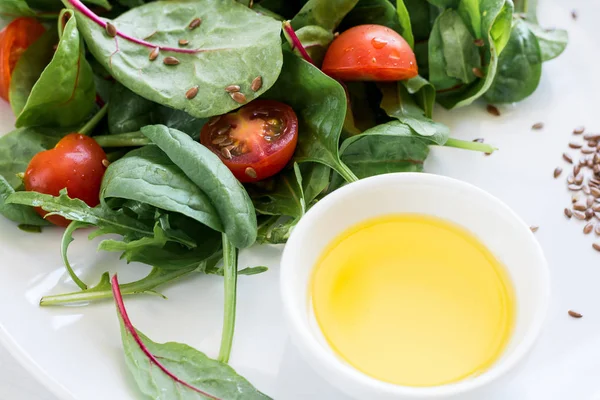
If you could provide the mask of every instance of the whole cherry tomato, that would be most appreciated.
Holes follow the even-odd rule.
[[[241,182],[255,182],[270,177],[282,170],[292,157],[298,140],[298,119],[293,109],[284,103],[268,100],[255,100],[238,110],[212,119],[203,126],[200,139],[201,143],[215,153]]]
[[[394,81],[410,79],[418,75],[418,68],[414,52],[405,40],[398,33],[391,29],[380,25],[360,25],[343,32],[331,44],[326,53],[322,68],[323,72],[336,79],[344,81]]]
[[[8,101],[9,88],[13,71],[17,62],[24,51],[44,33],[45,29],[36,19],[28,17],[22,17],[14,20],[0,32],[0,97]]]
[[[24,178],[25,190],[58,196],[60,191],[66,188],[70,198],[77,198],[87,203],[91,208],[99,204],[99,193],[102,180],[107,164],[105,152],[94,139],[77,133],[71,133],[60,140],[55,148],[38,153],[31,160],[26,170]],[[58,226],[67,226],[70,222],[61,216],[54,215],[46,217],[49,221]],[[42,217],[48,213],[40,208],[35,209]]]

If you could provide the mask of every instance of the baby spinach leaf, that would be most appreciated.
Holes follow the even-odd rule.
[[[428,45],[428,67],[429,79],[437,90],[445,90],[460,86],[461,84],[460,80],[454,77],[451,77],[447,72],[446,59],[444,55],[444,42],[441,27],[441,21],[446,13],[451,13],[453,10],[445,10],[436,20],[430,34]]]
[[[118,37],[110,38],[101,25],[76,11],[79,26],[91,52],[110,72],[114,78],[134,92],[150,100],[179,110],[183,110],[196,117],[207,117],[226,113],[240,106],[223,88],[232,84],[240,85],[248,101],[258,97],[274,83],[280,71],[282,62],[281,53],[280,23],[274,19],[260,15],[248,8],[232,0],[201,0],[197,1],[157,1],[132,9],[111,22],[119,29]],[[262,76],[263,86],[256,92],[250,90],[251,82],[258,76]],[[149,61],[149,54],[156,45],[163,49],[156,61]],[[191,101],[184,94],[193,86],[199,86],[199,94]],[[164,65],[163,60],[165,56],[177,57],[180,65]],[[187,27],[194,18],[202,18],[201,26],[191,30]],[[184,48],[171,48],[181,39],[189,40],[189,45]]]
[[[260,6],[260,9],[266,9],[289,20],[293,18],[300,10],[302,6],[306,3],[306,0],[262,0],[253,7]]]
[[[302,178],[302,183],[306,207],[308,208],[317,197],[325,191],[329,183],[331,174],[331,169],[325,165],[318,163],[306,163],[300,165],[300,171]]]
[[[409,36],[410,26],[402,26],[399,20],[397,11],[393,4],[388,0],[359,0],[356,5],[343,21],[341,25],[344,30],[357,25],[368,24],[374,24],[383,25],[394,30],[404,37]]]
[[[88,117],[95,105],[95,87],[91,68],[85,59],[85,54],[75,18],[70,18],[65,27],[57,49],[51,61],[44,70],[39,79],[33,87],[25,105],[16,120],[16,127],[43,125],[65,127],[79,124]]]
[[[435,106],[436,94],[435,87],[428,81],[420,76],[407,80],[401,81],[402,85],[406,88],[409,94],[412,95],[415,101],[423,111],[425,116],[429,118],[432,118],[434,106]]]
[[[541,78],[542,62],[542,58],[539,45],[536,37],[529,29],[523,20],[516,20],[511,33],[511,37],[504,51],[500,57],[499,61],[498,71],[490,88],[485,94],[485,98],[489,101],[495,103],[504,103],[520,101],[533,93],[537,87]]]
[[[306,212],[306,203],[303,190],[302,177],[298,164],[295,163],[293,168],[290,168],[278,174],[269,181],[264,181],[256,185],[249,186],[249,191],[253,201],[256,211],[265,215],[285,215],[300,218]]]
[[[303,27],[296,31],[296,35],[311,58],[317,66],[321,65],[327,50],[334,37],[332,32],[325,29],[319,26],[311,25]]]
[[[310,25],[314,25],[319,26],[329,31],[335,30],[342,20],[355,6],[359,0],[308,0],[291,22],[293,28],[298,29]]]
[[[396,6],[398,17],[399,23],[402,28],[402,35],[407,42],[411,48],[414,48],[414,39],[409,12],[403,0],[396,0]]]
[[[448,76],[458,79],[467,84],[473,82],[476,78],[473,72],[473,68],[481,69],[481,61],[478,49],[474,42],[473,37],[457,12],[453,10],[446,10],[439,18],[439,26],[442,39],[442,48],[446,67],[445,71]]]
[[[219,362],[225,363],[229,362],[233,340],[235,326],[237,295],[237,283],[238,249],[230,242],[225,234],[222,234],[223,264],[224,288],[224,310],[222,336],[218,359]]]
[[[226,234],[231,242],[238,248],[248,247],[254,243],[256,238],[256,214],[251,201],[245,189],[216,155],[184,133],[161,125],[142,127],[142,133],[154,142],[183,172],[192,181],[209,197],[221,220]]]
[[[347,103],[345,92],[343,88],[339,83],[325,75],[317,68],[289,52],[284,52],[284,69],[275,85],[265,94],[265,98],[281,101],[291,106],[297,114],[299,122],[299,138],[294,159],[298,162],[319,162],[329,166],[352,180],[352,177],[347,174],[347,167],[339,160],[339,138],[345,119]]]
[[[15,115],[19,115],[25,107],[27,100],[30,95],[32,89],[42,73],[54,56],[54,51],[53,46],[58,42],[58,36],[55,29],[49,29],[22,54],[18,61],[12,74],[9,95],[11,107]]]
[[[21,224],[33,226],[44,226],[50,224],[45,220],[30,207],[21,205],[11,204],[6,204],[6,199],[16,191],[13,188],[4,177],[0,175],[0,214],[12,221]]]
[[[453,8],[457,7],[460,1],[461,0],[426,0],[430,3],[438,7],[443,8]]]
[[[173,342],[162,344],[155,343],[144,335],[133,326],[127,314],[120,291],[118,281],[115,275],[112,280],[112,286],[120,323],[126,363],[133,377],[142,393],[149,398],[157,400],[169,400],[175,398],[183,400],[201,399],[254,400],[265,400],[270,398],[254,388],[247,380],[240,376],[227,364],[211,359],[202,353],[187,345]]]
[[[566,48],[568,41],[568,32],[561,29],[543,29],[537,24],[525,21],[525,23],[529,29],[537,38],[540,48],[542,61],[549,61],[559,56]]]
[[[100,193],[101,199],[114,197],[132,200],[147,204],[164,210],[181,213],[219,231],[223,229],[220,218],[209,197],[184,174],[167,156],[162,150],[155,146],[146,146],[130,152],[119,160],[111,164],[105,172]]]
[[[1,29],[8,24],[13,20],[19,17],[30,17],[35,15],[35,14],[28,5],[25,0],[3,0],[0,3],[0,29]]]

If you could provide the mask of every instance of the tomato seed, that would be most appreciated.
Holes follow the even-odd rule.
[[[106,160],[108,159],[103,159],[101,162],[104,167],[107,168],[108,168],[109,164],[110,166],[110,161]]]
[[[222,148],[221,151],[221,153],[225,158],[230,159],[232,158],[231,152],[226,148]]]
[[[257,177],[257,173],[256,172],[253,168],[249,167],[248,166],[245,170],[245,174],[251,178],[255,179]]]

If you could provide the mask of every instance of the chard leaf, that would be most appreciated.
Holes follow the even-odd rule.
[[[355,6],[359,0],[308,0],[291,22],[292,26],[296,30],[309,25],[314,25],[319,26],[329,31],[333,31],[340,23],[346,14],[350,12]]]
[[[321,65],[327,50],[334,37],[332,32],[325,29],[319,26],[311,25],[303,27],[296,31],[296,35],[311,58],[317,66]]]
[[[219,231],[223,229],[220,217],[208,196],[176,165],[169,158],[162,150],[155,146],[147,146],[134,150],[108,167],[104,176],[100,193],[101,199],[118,198],[133,200],[164,210],[181,213]]]
[[[280,23],[272,18],[259,15],[250,9],[232,0],[159,1],[146,4],[126,12],[111,22],[118,30],[118,35],[114,38],[107,36],[104,27],[104,20],[93,20],[78,10],[83,10],[78,0],[63,0],[67,6],[75,7],[80,30],[95,58],[110,71],[114,78],[134,92],[154,102],[184,111],[195,117],[202,118],[226,113],[240,106],[223,88],[234,83],[241,86],[248,102],[258,97],[276,81],[282,65],[280,29]],[[263,85],[256,93],[250,89],[251,83],[257,76],[262,76]],[[189,101],[184,94],[193,86],[199,86],[199,94]],[[166,56],[177,57],[180,65],[164,65],[163,60]],[[156,46],[162,49],[157,60],[149,61],[149,54]],[[189,30],[189,23],[196,18],[202,18],[201,26]],[[174,47],[180,39],[189,39],[189,45],[184,48]]]
[[[70,18],[65,26],[55,54],[34,85],[22,111],[17,117],[16,127],[43,125],[50,126],[67,127],[79,124],[87,118],[95,106],[95,87],[92,70],[85,58],[85,53],[75,18]]]
[[[156,144],[187,177],[207,195],[215,208],[223,225],[223,231],[234,245],[239,248],[244,248],[253,244],[256,239],[256,214],[249,196],[243,187],[216,155],[184,133],[161,125],[142,127],[142,133]]]
[[[45,226],[50,224],[40,216],[33,208],[24,205],[8,204],[7,205],[6,200],[11,194],[15,193],[14,189],[4,177],[0,174],[0,214],[12,221],[20,224],[32,226]]]
[[[134,328],[127,314],[120,291],[118,281],[115,275],[111,281],[121,327],[122,338],[126,362],[128,367],[141,391],[149,398],[156,400],[169,400],[176,398],[188,400],[199,399],[256,400],[260,399],[265,400],[270,398],[257,390],[245,379],[236,373],[231,367],[224,363],[209,358],[204,354],[187,345],[173,342],[159,344],[152,341],[140,332]]]

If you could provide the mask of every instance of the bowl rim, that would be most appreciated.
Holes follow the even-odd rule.
[[[351,183],[332,192],[310,209],[294,229],[284,249],[280,266],[280,294],[289,331],[296,346],[300,347],[306,357],[326,368],[327,372],[355,386],[360,386],[370,392],[421,399],[426,399],[453,396],[466,393],[490,384],[511,370],[521,362],[534,345],[541,332],[549,308],[550,292],[550,275],[548,265],[542,249],[529,227],[510,207],[496,197],[476,186],[467,182],[445,176],[425,173],[406,172],[377,175]],[[459,188],[475,194],[482,201],[486,201],[516,222],[517,229],[529,231],[529,246],[533,249],[537,260],[533,267],[541,285],[538,309],[522,339],[508,356],[497,361],[493,368],[476,377],[445,385],[426,387],[414,387],[398,385],[378,380],[345,363],[330,352],[324,350],[312,329],[309,320],[303,317],[306,311],[298,308],[293,300],[295,253],[299,251],[302,244],[300,238],[306,238],[314,222],[325,210],[342,201],[356,191],[365,191],[372,187],[413,184],[416,183],[434,184],[446,188]]]

